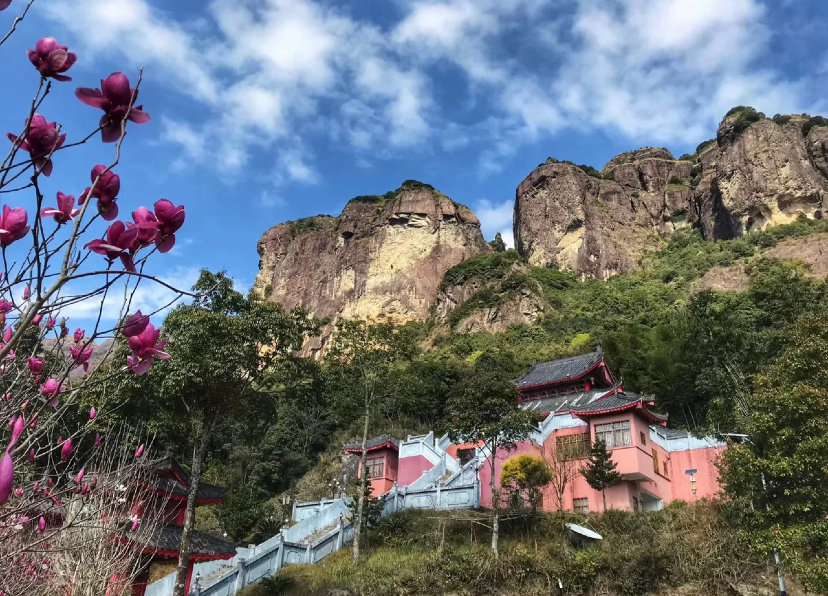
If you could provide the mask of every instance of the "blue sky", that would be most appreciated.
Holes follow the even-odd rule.
[[[153,117],[149,124],[131,127],[120,167],[122,212],[163,197],[187,206],[187,220],[174,253],[154,260],[154,270],[184,286],[191,284],[199,268],[225,269],[247,289],[257,272],[256,241],[270,225],[319,213],[338,214],[349,197],[392,190],[408,177],[425,181],[475,210],[489,239],[499,230],[511,237],[511,210],[515,186],[547,155],[600,167],[615,154],[645,145],[666,146],[679,156],[711,136],[726,109],[749,103],[768,114],[797,112],[828,113],[828,47],[824,42],[828,11],[821,0],[763,2],[756,0],[359,0],[334,2],[319,0],[37,0],[30,15],[0,52],[4,73],[2,131],[19,129],[37,79],[24,54],[42,35],[52,35],[78,53],[72,83],[57,84],[54,96],[41,111],[76,136],[93,126],[99,114],[70,96],[75,86],[94,86],[111,71],[122,70],[133,80],[140,66],[145,67],[140,102]],[[112,148],[95,144],[60,155],[46,196],[60,190],[77,194],[87,185],[90,167],[110,157]],[[22,0],[0,14],[0,30],[22,9]],[[141,298],[151,304],[165,299],[164,291],[144,288]]]

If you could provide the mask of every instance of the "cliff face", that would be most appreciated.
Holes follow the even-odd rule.
[[[614,157],[600,173],[588,174],[583,168],[567,162],[559,162],[551,158],[536,168],[517,188],[514,223],[516,249],[534,265],[543,266],[551,263],[591,277],[605,278],[635,269],[638,257],[644,252],[658,248],[666,237],[682,224],[682,216],[687,210],[691,193],[689,183],[692,162],[675,160],[666,149],[646,148]]]
[[[266,232],[259,241],[260,269],[253,291],[288,308],[304,307],[317,316],[331,318],[320,341],[308,347],[310,353],[322,349],[336,319],[343,317],[400,323],[427,318],[445,271],[471,256],[491,249],[482,237],[479,221],[470,210],[424,184],[409,181],[396,191],[383,196],[357,197],[348,203],[338,218],[322,216],[277,225]]]
[[[741,132],[735,140],[731,140],[734,129],[739,124],[739,112],[726,117],[719,126],[716,143],[700,153],[699,162],[702,168],[700,181],[696,189],[691,217],[708,238],[718,239],[742,236],[745,232],[771,225],[791,222],[799,216],[821,217],[825,209],[825,198],[828,191],[828,168],[826,164],[826,144],[828,129],[821,127],[811,128],[807,138],[802,133],[803,117],[794,117],[781,124],[768,119],[759,119]]]
[[[605,278],[637,269],[641,254],[659,247],[677,228],[695,224],[708,239],[727,239],[770,225],[790,222],[800,216],[823,217],[828,193],[828,128],[824,119],[793,116],[770,120],[749,108],[736,108],[720,123],[716,141],[702,144],[694,155],[677,160],[665,149],[646,148],[613,157],[601,172],[551,158],[531,172],[516,190],[514,229],[517,251],[534,265],[556,265],[588,277]]]

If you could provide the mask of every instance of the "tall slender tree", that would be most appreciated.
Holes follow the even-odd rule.
[[[603,503],[603,511],[607,510],[605,490],[620,483],[622,478],[621,474],[616,469],[616,463],[611,459],[611,455],[608,451],[604,440],[600,439],[593,444],[590,454],[590,458],[586,466],[581,472],[590,487],[601,492]]]
[[[355,515],[352,547],[354,565],[359,562],[361,538],[368,480],[364,467],[366,459],[370,422],[375,410],[389,401],[394,393],[391,381],[393,370],[397,364],[414,356],[419,351],[410,328],[384,324],[371,324],[364,321],[343,319],[337,323],[336,334],[326,358],[330,368],[331,379],[336,388],[340,409],[362,412],[362,434],[360,466],[362,470]]]
[[[274,394],[265,388],[274,381],[269,377],[281,362],[292,359],[315,328],[312,320],[302,311],[285,312],[277,305],[248,299],[233,289],[232,281],[224,275],[203,271],[193,289],[200,294],[194,304],[176,308],[166,319],[163,329],[171,359],[170,365],[162,370],[153,369],[146,375],[135,378],[131,386],[131,403],[141,405],[140,412],[149,410],[147,402],[154,402],[153,407],[165,413],[161,416],[154,412],[152,420],[162,436],[178,439],[171,444],[180,444],[184,437],[191,446],[190,470],[191,476],[181,541],[174,596],[184,596],[191,551],[190,539],[195,519],[195,502],[210,442],[219,426],[256,414]]]
[[[491,478],[490,485],[492,506],[491,513],[491,525],[492,531],[491,550],[495,557],[499,557],[499,490],[496,482],[497,456],[499,451],[513,449],[517,442],[527,439],[538,420],[536,416],[518,408],[518,393],[509,368],[504,361],[493,354],[488,353],[480,356],[474,365],[453,389],[445,407],[449,415],[447,425],[450,437],[456,442],[480,443],[488,453]]]

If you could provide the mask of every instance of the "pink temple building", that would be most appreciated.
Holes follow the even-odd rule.
[[[362,477],[363,470],[367,471],[372,496],[377,497],[385,494],[394,486],[398,479],[398,461],[399,441],[392,439],[385,434],[368,440],[365,464],[359,466],[358,477]],[[344,452],[362,456],[362,443],[349,443],[344,446]]]
[[[544,417],[530,438],[518,444],[514,450],[497,452],[496,481],[499,487],[501,467],[507,459],[526,452],[543,457],[555,468],[566,467],[571,479],[565,486],[562,509],[581,513],[603,511],[602,495],[590,487],[579,471],[587,462],[591,445],[598,439],[604,440],[622,478],[621,483],[606,490],[607,508],[636,511],[655,511],[677,499],[689,502],[718,494],[719,488],[716,460],[726,444],[718,439],[693,437],[688,432],[667,428],[667,416],[654,411],[654,399],[624,391],[611,372],[600,349],[587,354],[536,364],[517,381],[521,407]],[[375,497],[385,494],[395,487],[401,490],[426,490],[455,482],[462,470],[468,471],[471,459],[476,461],[476,484],[480,489],[475,502],[485,507],[491,506],[489,453],[473,444],[455,445],[446,437],[437,439],[431,433],[397,442],[383,435],[369,441],[368,468]],[[543,509],[553,511],[560,507],[551,485],[544,492]],[[361,453],[360,445],[348,444],[345,452]]]

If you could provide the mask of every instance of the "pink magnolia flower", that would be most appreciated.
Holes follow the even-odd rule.
[[[175,232],[181,228],[185,219],[185,209],[183,205],[175,206],[168,199],[160,199],[154,204],[155,214],[160,224],[156,241],[159,252],[165,253],[172,249],[175,243]]]
[[[138,238],[135,246],[138,248],[147,246],[157,239],[160,224],[155,215],[145,207],[141,207],[131,213],[134,223],[128,223],[128,227],[134,227],[138,229]]]
[[[54,328],[57,321],[55,317],[54,316],[50,316],[47,320],[46,325],[45,325],[48,330],[52,330]]]
[[[46,207],[42,209],[40,213],[41,217],[53,217],[56,223],[60,225],[72,220],[80,213],[80,209],[73,209],[75,202],[75,197],[72,195],[66,195],[58,190],[57,195],[57,207]]]
[[[34,326],[38,326],[42,320],[43,318],[43,314],[36,314],[32,319],[31,324]]]
[[[38,523],[38,528],[41,532],[45,531],[46,527],[46,521],[44,517],[40,516]]]
[[[50,155],[64,144],[66,134],[60,134],[56,122],[48,122],[41,114],[34,114],[23,136],[19,137],[7,132],[7,137],[22,150],[29,152],[31,159],[35,165],[44,175],[48,176],[52,173],[53,166]]]
[[[21,207],[13,208],[4,205],[2,215],[0,218],[0,246],[5,247],[22,238],[29,232],[30,228],[28,225],[28,215],[25,209]],[[7,301],[3,300],[2,311],[5,313],[11,311],[11,306]]]
[[[98,211],[106,221],[110,221],[116,218],[118,214],[118,208],[115,202],[120,189],[120,177],[100,163],[91,170],[91,180],[94,186],[94,190],[90,187],[86,188],[79,198],[79,204],[83,205],[90,196],[98,199]]]
[[[67,438],[63,444],[61,451],[61,460],[66,461],[71,455],[73,447],[71,438]]]
[[[20,415],[15,418],[14,423],[12,427],[12,431],[11,438],[7,447],[8,450],[14,445],[22,433],[24,429],[25,424],[23,415]]]
[[[23,294],[23,300],[28,300],[31,294],[30,284],[29,286],[28,284],[24,287]]]
[[[0,461],[0,506],[6,502],[7,502],[12,492],[12,488],[14,479],[14,468],[12,458],[7,448],[4,452]]]
[[[149,315],[143,315],[139,309],[137,312],[127,318],[122,329],[124,336],[129,337],[137,336],[144,331],[149,323]]]
[[[75,53],[67,52],[68,46],[59,45],[54,37],[44,37],[37,42],[35,50],[28,50],[27,54],[31,62],[44,78],[51,77],[59,81],[71,81],[71,77],[61,74],[69,69],[76,61],[77,57]]]
[[[22,488],[18,488],[14,490],[14,495],[18,498],[22,497],[23,495],[23,490]],[[26,522],[23,521],[23,518],[19,518],[21,519],[19,520],[21,524],[25,525]]]
[[[28,455],[28,459],[30,463],[33,463],[35,460],[35,452],[34,448],[31,448]]]
[[[84,476],[85,474],[85,469],[86,468],[82,467],[74,479],[76,484],[81,484]]]
[[[74,331],[73,338],[75,343],[79,343],[84,337],[85,336],[85,332],[84,330],[80,328],[76,328],[75,333]]]
[[[51,397],[55,397],[59,394],[66,390],[56,379],[50,378],[41,386],[41,391],[44,396]]]
[[[102,439],[101,435],[98,433],[96,433],[94,443],[95,447],[99,447],[101,445]]]
[[[131,526],[131,531],[133,531],[133,532],[137,530],[140,524],[140,518],[135,518]]]
[[[82,345],[78,344],[70,347],[70,351],[76,365],[83,367],[84,372],[88,372],[89,366],[89,360],[95,348],[89,348],[84,350]]]
[[[89,416],[89,420],[93,420],[96,418],[97,412],[95,407],[93,405],[90,409]]]
[[[33,375],[39,374],[43,370],[44,366],[44,361],[39,358],[32,357],[27,360],[27,366]]]
[[[132,256],[129,251],[134,247],[138,234],[137,228],[127,228],[123,221],[118,220],[107,229],[106,236],[106,240],[98,239],[94,239],[84,246],[95,253],[104,255],[111,261],[119,257],[125,269],[130,272],[136,272]]]
[[[0,11],[5,10],[11,4],[12,0],[0,0]]]
[[[140,458],[143,454],[145,448],[144,444],[141,444],[136,451],[135,456],[136,458]]]
[[[162,351],[167,340],[158,341],[160,333],[153,325],[148,323],[145,329],[139,334],[134,336],[128,337],[127,341],[129,349],[133,352],[133,356],[128,356],[127,361],[129,370],[134,373],[140,375],[145,373],[152,367],[155,356],[164,359],[169,359],[170,355]]]
[[[88,105],[101,109],[105,112],[100,121],[103,142],[115,142],[121,137],[121,125],[125,117],[139,125],[149,121],[150,115],[142,111],[142,106],[131,107],[137,98],[138,90],[130,88],[129,80],[123,73],[115,72],[101,82],[101,89],[83,88],[78,88],[75,93],[79,100]]]
[[[13,335],[13,331],[11,327],[6,327],[3,333],[3,340],[4,344],[9,342],[12,338]]]
[[[9,312],[13,310],[13,304],[8,301],[4,299],[0,299],[0,313],[4,314]],[[2,238],[2,232],[0,232],[0,238]],[[4,227],[1,223],[0,227]]]

